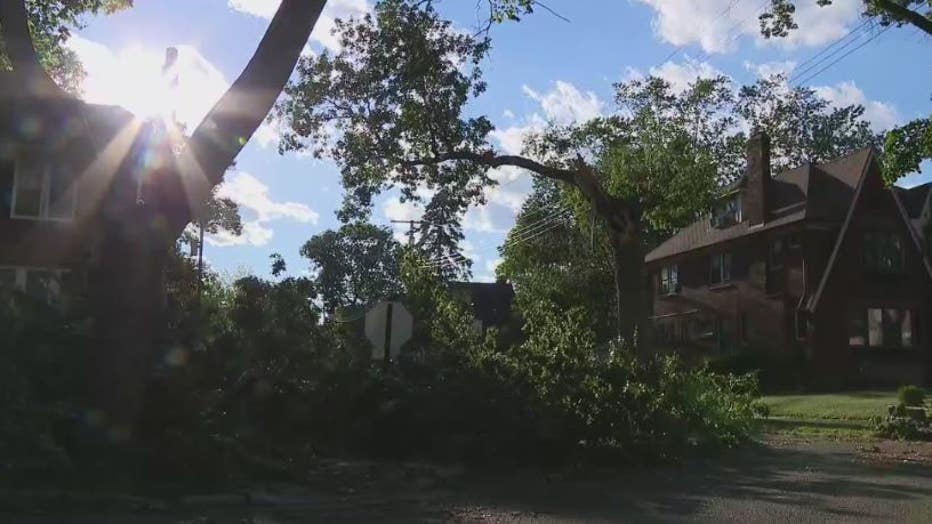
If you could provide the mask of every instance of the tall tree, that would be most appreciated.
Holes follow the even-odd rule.
[[[101,343],[98,368],[101,375],[93,381],[96,392],[96,408],[104,411],[116,433],[130,434],[137,418],[162,323],[162,275],[171,246],[208,199],[210,192],[272,108],[294,67],[323,8],[326,0],[282,0],[252,58],[227,92],[219,100],[189,138],[176,133],[147,132],[153,125],[125,129],[134,150],[154,161],[145,163],[124,161],[123,153],[110,150],[111,141],[91,142],[96,149],[92,168],[103,172],[98,174],[112,179],[105,209],[93,217],[95,225],[89,228],[104,246],[92,271],[103,285],[90,287]],[[30,32],[28,12],[25,1],[5,0],[0,3],[0,19],[6,51],[21,100],[42,99],[43,104],[12,103],[24,111],[42,111],[48,104],[72,100],[45,71]],[[137,180],[144,180],[148,191],[144,201],[126,188],[138,186]],[[69,103],[74,111],[84,111],[81,103]],[[98,130],[90,128],[86,134],[94,135]]]
[[[390,229],[366,223],[350,223],[335,231],[331,230],[316,235],[306,242],[301,249],[301,255],[311,262],[315,288],[323,302],[324,311],[332,316],[341,307],[365,305],[374,301],[389,297],[400,292],[399,269],[398,265],[402,247],[394,238]]]
[[[201,208],[200,213],[185,230],[181,239],[188,245],[197,258],[197,296],[200,296],[203,284],[205,239],[206,234],[216,235],[222,232],[237,237],[242,235],[243,227],[239,206],[235,201],[217,195],[218,186],[213,189],[209,198]]]

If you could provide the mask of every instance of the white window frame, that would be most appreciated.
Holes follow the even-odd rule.
[[[673,295],[678,293],[680,288],[679,279],[678,264],[672,264],[667,266],[662,266],[660,273],[660,291],[662,295]]]
[[[709,273],[709,285],[713,287],[725,285],[731,282],[732,278],[734,258],[731,252],[720,252],[710,255],[709,264],[710,264]],[[718,259],[719,265],[718,276],[719,280],[713,282],[712,275],[712,260]],[[726,257],[728,260],[728,269],[727,278],[725,278],[725,263]]]
[[[72,180],[70,188],[72,203],[69,216],[65,217],[53,217],[49,215],[50,201],[50,174],[55,160],[47,159],[40,160],[42,167],[42,177],[40,193],[40,207],[38,215],[27,215],[17,214],[17,205],[18,187],[20,183],[21,173],[22,157],[26,155],[36,155],[41,156],[44,152],[33,150],[28,150],[19,154],[14,161],[14,171],[10,215],[11,219],[42,221],[63,222],[72,222],[76,215],[78,201],[77,194],[76,180]]]

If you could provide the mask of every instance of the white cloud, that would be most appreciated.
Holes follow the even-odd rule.
[[[210,240],[213,245],[250,245],[259,246],[267,244],[275,234],[268,224],[283,219],[304,223],[317,224],[320,215],[305,204],[294,202],[275,202],[269,194],[269,188],[255,177],[245,172],[236,172],[227,178],[217,191],[218,197],[229,198],[238,203],[244,216],[243,236],[237,237],[224,233],[213,236]]]
[[[711,79],[725,74],[706,61],[700,62],[687,56],[683,62],[679,63],[668,61],[657,67],[651,67],[649,71],[651,75],[661,78],[667,81],[675,92],[681,92],[687,89],[689,85],[699,79]]]
[[[522,91],[528,96],[539,103],[547,119],[561,125],[565,125],[589,120],[601,115],[604,104],[595,93],[590,91],[583,93],[572,84],[567,82],[557,80],[553,90],[546,93],[540,93],[526,85],[522,87]]]
[[[192,45],[175,45],[179,55],[174,68],[178,78],[177,87],[171,87],[162,72],[165,59],[165,51],[138,46],[132,46],[116,51],[102,44],[74,35],[67,44],[79,57],[88,74],[82,84],[83,98],[88,102],[121,106],[143,117],[174,114],[179,121],[191,128],[197,126],[213,105],[228,89],[229,83],[221,72]]]
[[[677,46],[697,44],[707,53],[724,53],[736,50],[738,39],[743,36],[750,37],[759,43],[789,47],[822,45],[843,36],[858,19],[862,6],[862,0],[835,0],[829,7],[819,7],[814,0],[796,3],[795,19],[799,27],[784,38],[766,40],[761,36],[758,17],[763,11],[764,4],[754,1],[716,0],[636,0],[655,10],[652,25],[656,34],[664,41]]]
[[[371,11],[372,7],[367,0],[329,0],[326,5],[315,26],[311,35],[311,39],[330,49],[336,49],[340,47],[338,40],[331,33],[335,26],[335,19],[347,19],[351,17],[358,17]],[[250,15],[266,19],[272,19],[281,0],[228,0],[228,6],[233,9]]]
[[[503,116],[508,119],[513,119],[516,117],[515,116],[514,112],[509,109],[507,109],[503,112]]]
[[[819,96],[827,100],[834,106],[838,107],[859,104],[865,107],[864,118],[870,122],[873,130],[879,132],[891,128],[900,121],[900,117],[895,107],[887,102],[869,100],[863,91],[852,82],[843,82],[833,86],[822,86],[813,88]]]
[[[707,79],[727,75],[706,61],[698,61],[686,55],[681,63],[667,61],[659,66],[654,66],[649,69],[649,74],[667,81],[675,92],[681,92],[688,88],[690,84],[700,78]],[[623,77],[627,81],[644,79],[646,75],[641,70],[628,66]]]
[[[745,69],[753,73],[760,78],[768,78],[777,74],[789,75],[795,68],[797,63],[791,60],[785,61],[776,61],[760,63],[756,63],[748,61],[743,62]]]

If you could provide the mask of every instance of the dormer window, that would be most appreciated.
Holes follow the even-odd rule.
[[[19,219],[46,220],[70,220],[74,218],[76,203],[76,193],[73,181],[61,163],[52,161],[39,154],[32,153],[19,156],[15,164],[11,217]]]
[[[742,221],[741,202],[740,193],[729,196],[719,201],[713,208],[711,222],[712,226],[718,228],[722,228],[737,224]]]

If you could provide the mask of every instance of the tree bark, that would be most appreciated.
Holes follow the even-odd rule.
[[[614,274],[616,290],[618,329],[619,337],[626,346],[635,350],[641,355],[649,354],[649,334],[648,330],[646,280],[643,248],[639,234],[632,234],[612,230],[612,249],[614,260]]]

